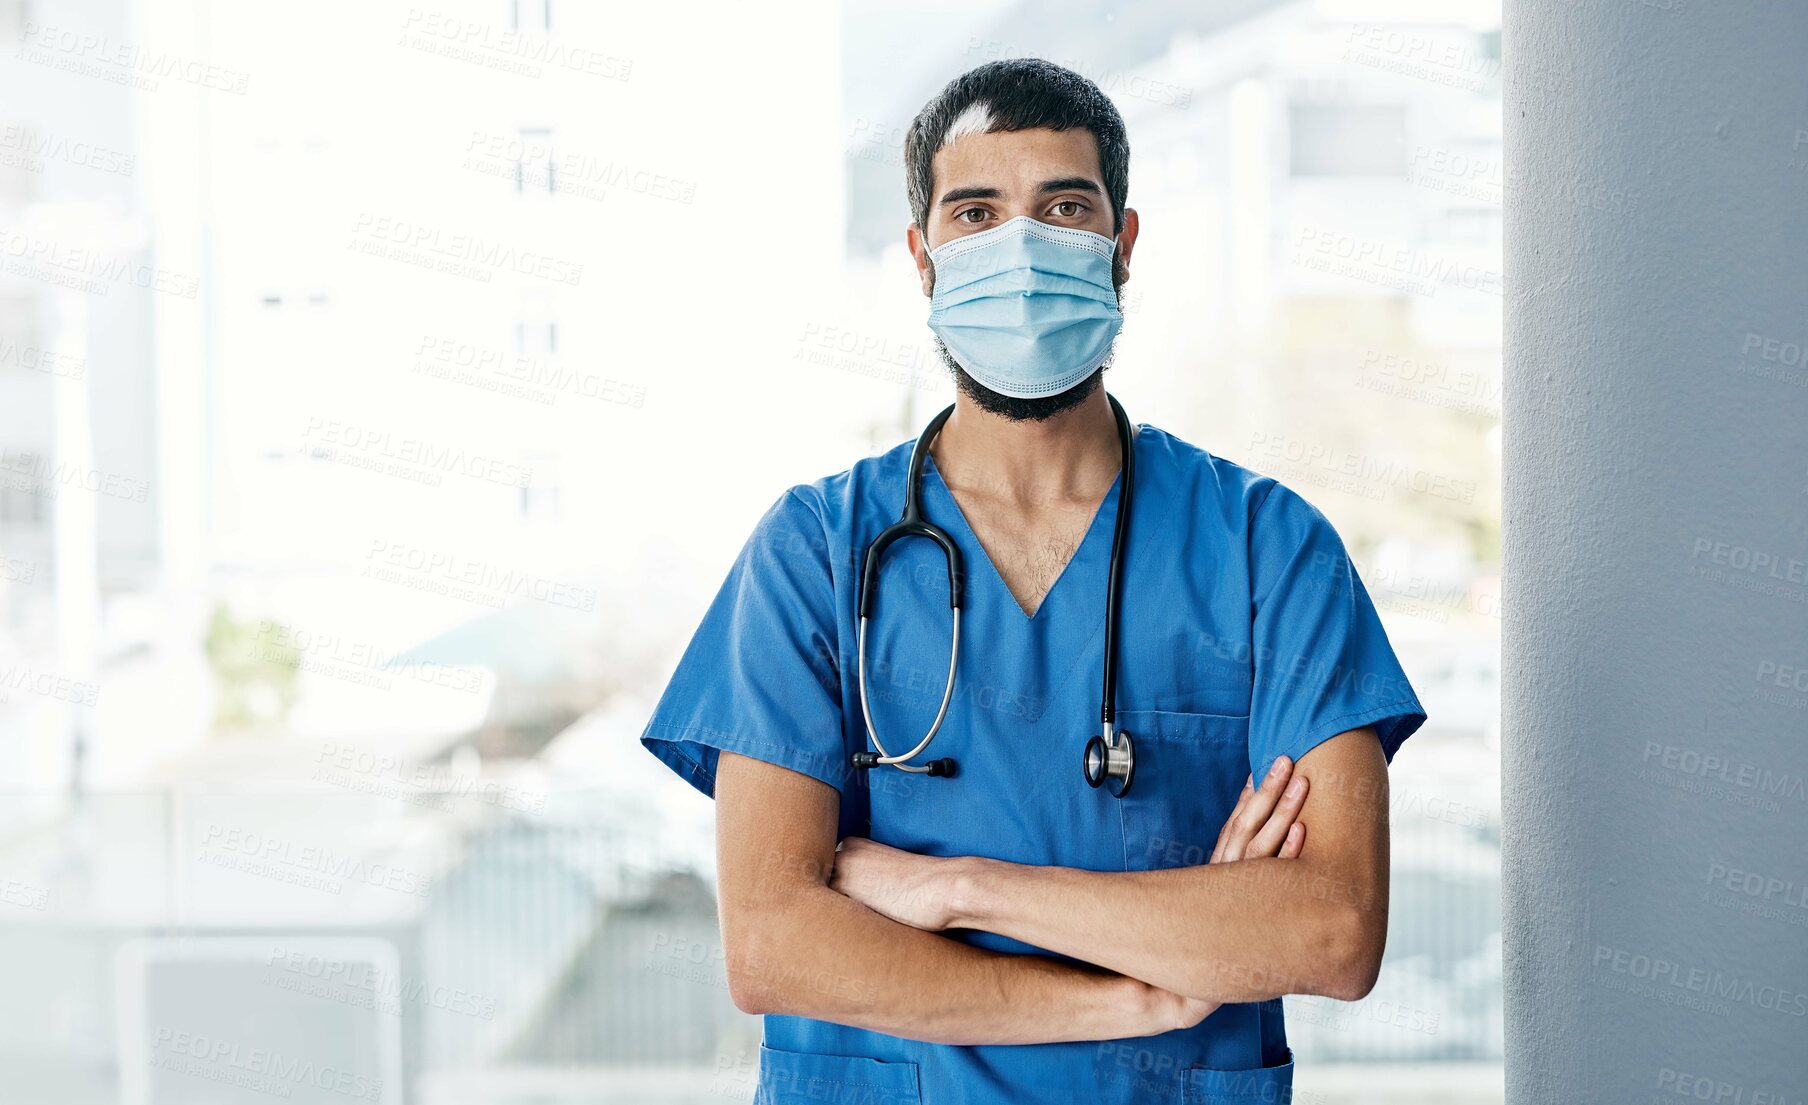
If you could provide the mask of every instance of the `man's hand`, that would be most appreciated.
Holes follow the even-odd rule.
[[[964,874],[979,860],[922,856],[862,838],[846,838],[837,852],[829,886],[889,919],[926,931],[940,931],[955,924],[960,912],[957,900]],[[1143,996],[1157,1032],[1192,1028],[1218,1009],[1221,1003],[1192,998],[1150,986]]]
[[[1280,758],[1273,773],[1241,794],[1208,863],[1154,870],[1098,871],[1052,865],[1028,865],[975,856],[934,859],[855,842],[836,857],[837,877],[825,890],[857,905],[875,922],[988,932],[1144,983],[1155,990],[1155,1018],[1168,1025],[1208,1014],[1211,1003],[1266,1001],[1283,994],[1315,994],[1346,1001],[1360,1000],[1374,988],[1385,946],[1388,878],[1388,784],[1385,752],[1373,727],[1360,727],[1324,739],[1294,764]],[[1314,845],[1303,849],[1308,826]]]
[[[895,921],[928,931],[940,931],[954,925],[961,914],[962,881],[976,862],[966,857],[946,858],[918,855],[860,837],[843,839],[835,857],[829,887]],[[1221,831],[1210,860],[1211,864],[1260,857],[1297,858],[1304,847],[1304,825],[1297,820],[1308,791],[1305,776],[1293,777],[1293,763],[1286,757],[1279,757],[1259,789],[1249,780]]]
[[[1236,805],[1223,827],[1209,862],[1214,863],[1262,857],[1297,858],[1304,845],[1305,825],[1297,820],[1306,798],[1308,779],[1303,775],[1293,777],[1293,763],[1287,756],[1275,760],[1260,788],[1253,788],[1253,778],[1248,779]]]
[[[919,929],[938,932],[948,926],[956,914],[954,896],[957,892],[958,860],[918,855],[863,838],[853,837],[844,839],[835,855],[830,887],[888,918]]]
[[[1124,975],[1046,956],[991,952],[887,919],[826,885],[835,856],[839,793],[826,783],[766,762],[723,751],[716,770],[719,898],[730,996],[745,1012],[808,1017],[916,1040],[960,1045],[1076,1042],[1156,1035],[1203,1018],[1213,1007]],[[925,869],[944,862],[907,856]],[[873,844],[868,860],[881,854]]]

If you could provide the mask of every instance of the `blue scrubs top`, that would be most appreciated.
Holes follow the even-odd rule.
[[[1079,547],[1033,617],[1024,616],[929,458],[922,484],[924,513],[951,534],[964,553],[967,575],[955,691],[946,721],[924,758],[955,757],[955,778],[849,768],[849,755],[866,747],[856,669],[855,575],[862,549],[901,513],[911,441],[780,497],[756,527],[686,650],[641,739],[647,748],[703,793],[713,795],[718,750],[730,750],[818,778],[841,792],[840,830],[925,855],[984,855],[1016,863],[1117,871],[1204,864],[1248,774],[1260,779],[1276,756],[1298,758],[1333,735],[1372,724],[1388,759],[1425,718],[1340,539],[1320,511],[1287,488],[1144,423],[1134,437],[1137,482],[1122,568],[1118,726],[1136,741],[1136,779],[1123,801],[1084,784],[1081,748],[1098,730],[1106,581],[1119,487],[1113,482]],[[1192,1029],[1130,1040],[1031,1045],[953,1046],[925,1043],[805,1018],[767,1016],[757,1101],[893,1102],[1289,1102],[1292,1062],[1278,1001],[1225,1005]],[[874,725],[894,753],[920,740],[940,702],[951,634],[945,559],[932,541],[895,542],[886,556],[867,648]],[[1039,950],[995,934],[959,932],[954,937],[1005,953]]]

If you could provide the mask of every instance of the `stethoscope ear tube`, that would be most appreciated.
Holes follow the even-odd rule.
[[[851,756],[851,766],[863,770],[882,765],[891,765],[905,771],[936,776],[953,776],[956,766],[952,759],[940,759],[921,766],[908,763],[928,747],[945,720],[951,699],[959,653],[960,614],[964,576],[964,557],[950,535],[924,518],[921,509],[921,483],[929,446],[956,407],[951,404],[930,421],[914,447],[909,466],[903,512],[898,522],[884,530],[862,553],[857,609],[857,668],[862,711],[867,734],[878,754],[864,750]],[[942,699],[935,719],[921,740],[908,752],[894,756],[887,751],[878,736],[872,718],[866,678],[866,640],[868,624],[876,609],[877,585],[883,555],[892,543],[907,537],[925,537],[935,542],[943,551],[948,568],[950,604],[953,622],[948,671]]]
[[[958,610],[962,603],[964,568],[963,554],[948,533],[922,520],[906,518],[885,529],[868,547],[862,556],[861,579],[856,614],[859,619],[872,617],[876,597],[879,569],[884,551],[894,542],[905,537],[923,537],[931,539],[942,548],[948,565],[950,608]]]
[[[930,421],[913,448],[908,471],[904,506],[899,521],[883,530],[862,553],[856,611],[857,618],[866,619],[872,615],[876,597],[878,577],[883,554],[892,543],[904,537],[919,536],[934,540],[941,548],[947,561],[951,609],[958,610],[961,606],[964,581],[964,557],[950,535],[924,519],[921,508],[921,482],[930,444],[956,408],[952,403]]]

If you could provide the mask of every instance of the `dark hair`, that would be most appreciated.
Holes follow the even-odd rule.
[[[1114,233],[1123,231],[1127,198],[1129,147],[1125,125],[1116,107],[1091,80],[1063,67],[1038,58],[1012,58],[985,63],[955,78],[921,110],[909,127],[904,144],[908,199],[914,221],[926,232],[934,187],[933,159],[952,124],[977,103],[985,106],[991,116],[987,134],[1045,128],[1059,131],[1077,128],[1089,130],[1095,138],[1107,195],[1113,207]]]

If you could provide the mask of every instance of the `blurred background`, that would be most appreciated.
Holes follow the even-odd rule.
[[[294,6],[183,0],[0,0],[0,979],[0,1102],[360,1101],[425,1103],[751,1100],[759,1027],[729,1002],[712,901],[712,807],[638,747],[639,728],[736,551],[778,493],[908,439],[954,392],[934,352],[904,241],[903,134],[920,104],[960,71],[997,57],[1042,56],[1083,72],[1115,99],[1131,131],[1131,200],[1144,221],[1111,388],[1132,415],[1297,488],[1342,532],[1432,719],[1394,761],[1392,922],[1381,983],[1360,1003],[1286,999],[1301,1102],[1500,1101],[1498,582],[1502,162],[1497,2],[1004,0],[583,5],[555,0],[434,0]]]

